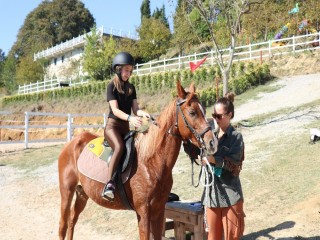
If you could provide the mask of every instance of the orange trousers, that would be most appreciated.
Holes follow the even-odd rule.
[[[223,239],[223,235],[225,240],[238,240],[243,234],[245,225],[244,220],[245,214],[243,210],[243,199],[236,204],[232,206],[228,207],[218,208],[207,208],[207,222],[209,230],[208,235],[208,240],[219,240]]]

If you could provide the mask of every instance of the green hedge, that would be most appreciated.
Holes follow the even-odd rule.
[[[229,86],[228,84],[229,91],[231,91],[238,95],[253,87],[263,84],[272,79],[272,75],[271,77],[269,66],[265,64],[266,65],[247,65],[250,67],[245,69],[243,63],[240,63],[237,76],[229,80]],[[216,89],[212,87],[203,90],[198,93],[201,102],[206,106],[212,105],[216,99],[217,96]],[[219,85],[219,91],[218,96],[221,97],[222,93],[223,86],[221,82]]]
[[[160,91],[168,91],[174,94],[176,80],[180,80],[183,86],[185,87],[189,86],[192,82],[195,83],[200,100],[207,106],[212,104],[216,98],[216,85],[215,81],[216,77],[221,78],[221,72],[218,66],[204,67],[198,69],[192,73],[189,68],[178,71],[174,71],[161,73],[156,73],[142,76],[134,75],[129,80],[134,84],[138,92],[142,92],[150,94],[154,94]],[[68,87],[37,93],[9,96],[2,98],[2,104],[4,105],[17,102],[54,100],[62,98],[73,98],[104,94],[108,83],[109,81],[93,82],[85,85],[81,85],[74,87]],[[243,93],[243,92],[252,87],[263,84],[271,78],[269,66],[256,64],[251,62],[247,63],[240,62],[233,64],[230,74],[229,89],[237,94]],[[218,96],[221,96],[222,92],[222,83],[220,83]]]

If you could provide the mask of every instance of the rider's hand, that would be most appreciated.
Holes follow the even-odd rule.
[[[150,114],[142,110],[139,110],[139,116],[143,118],[150,119],[151,118]]]
[[[129,121],[135,128],[139,128],[140,127],[142,123],[142,119],[139,117],[135,116],[131,116],[130,119],[130,121]]]

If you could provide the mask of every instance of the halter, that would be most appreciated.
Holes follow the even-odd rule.
[[[204,150],[206,150],[205,142],[204,141],[202,137],[205,133],[212,129],[211,126],[209,126],[200,133],[197,133],[194,128],[190,125],[185,116],[181,108],[181,105],[186,102],[186,99],[180,100],[182,99],[178,99],[176,103],[177,110],[176,113],[176,117],[175,128],[178,128],[178,115],[180,111],[184,122],[187,127],[192,133],[196,138],[199,143],[200,143],[201,147],[201,155],[202,155]],[[171,130],[172,126],[168,131],[171,135],[182,138],[181,137],[181,135],[174,134]]]

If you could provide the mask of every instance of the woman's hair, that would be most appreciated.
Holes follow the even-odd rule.
[[[235,94],[233,92],[230,92],[226,93],[224,97],[219,98],[215,104],[222,104],[224,107],[224,111],[225,109],[226,113],[230,113],[231,111],[232,115],[231,118],[235,117],[234,116],[234,103],[233,105]]]
[[[119,93],[124,94],[126,94],[128,96],[132,94],[133,90],[132,85],[128,82],[129,80],[125,82],[121,81],[117,74],[116,74],[113,79],[113,80],[115,87]],[[120,72],[122,66],[116,66],[115,69]]]

